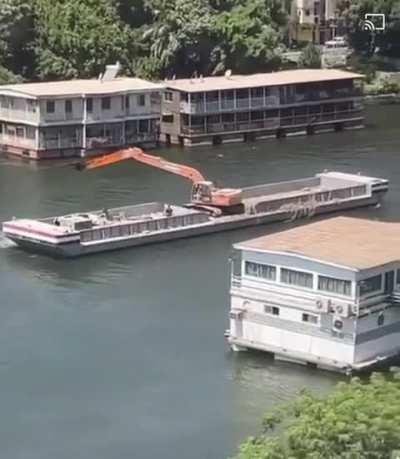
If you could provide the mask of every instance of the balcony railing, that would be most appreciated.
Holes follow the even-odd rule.
[[[349,110],[341,111],[330,113],[326,113],[311,115],[304,115],[270,118],[265,120],[241,122],[230,122],[212,123],[200,126],[182,126],[182,132],[189,135],[194,134],[209,134],[260,130],[271,129],[275,129],[279,127],[287,127],[289,126],[315,124],[331,121],[340,121],[355,117],[362,112],[360,109],[353,109]]]
[[[190,103],[185,101],[181,102],[180,107],[181,111],[185,113],[195,114],[210,113],[216,113],[224,111],[237,110],[255,108],[270,108],[279,106],[279,98],[276,96],[269,96],[265,98],[261,97],[255,98],[241,98],[221,99],[221,101],[203,102],[194,102]]]
[[[338,99],[353,98],[362,96],[362,89],[342,89],[327,91],[315,91],[307,93],[282,97],[274,96],[260,97],[224,99],[205,102],[201,101],[197,102],[190,102],[182,101],[180,105],[181,112],[191,114],[215,113],[233,110],[241,110],[263,108],[274,108],[280,106],[322,101],[334,99]]]
[[[0,144],[8,145],[17,147],[22,148],[35,148],[35,139],[7,135],[3,134],[4,135],[0,135]]]
[[[62,137],[58,139],[44,139],[40,140],[39,144],[39,148],[42,149],[57,149],[72,148],[76,148],[81,147],[81,142],[75,137]]]
[[[26,110],[19,110],[11,108],[6,108],[2,107],[4,108],[0,108],[0,119],[14,121],[30,121],[34,122],[39,120],[39,113]]]
[[[222,132],[226,133],[229,132],[247,131],[267,129],[273,129],[279,127],[279,118],[273,118],[266,120],[243,122],[233,122],[217,123],[207,124],[207,126],[194,126],[190,127],[186,126],[181,127],[184,134],[205,134],[210,133],[210,134]]]

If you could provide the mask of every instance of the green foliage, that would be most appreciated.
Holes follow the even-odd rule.
[[[36,25],[37,39],[36,43],[37,69],[41,79],[53,79],[96,76],[103,70],[106,64],[121,61],[129,67],[129,56],[131,37],[129,28],[120,21],[116,9],[109,0],[35,0]]]
[[[340,383],[334,391],[324,399],[305,393],[294,402],[269,415],[264,420],[264,431],[262,435],[248,439],[241,447],[236,459],[276,459],[280,458],[301,459],[360,459],[390,459],[392,451],[400,449],[400,380],[395,377],[386,378],[380,374],[373,374],[369,382],[363,382],[358,378],[354,378],[348,383]],[[273,434],[279,428],[279,434]]]
[[[230,10],[223,12],[216,17],[215,26],[219,44],[214,51],[216,66],[214,72],[216,73],[229,68],[239,73],[251,73],[257,71],[265,71],[275,69],[279,66],[282,49],[281,43],[283,38],[281,31],[287,20],[286,15],[282,8],[281,3],[274,0],[254,0],[250,1],[237,1]]]
[[[203,0],[160,0],[148,0],[154,15],[154,23],[144,32],[143,39],[148,44],[150,53],[149,58],[158,62],[163,74],[189,75],[195,71],[206,72],[209,65],[209,57],[212,47],[212,10],[208,3]]]
[[[303,49],[299,64],[300,67],[309,68],[321,68],[321,53],[318,47],[310,43]]]
[[[0,65],[8,68],[1,71],[1,81],[9,81],[15,79],[10,75],[17,74],[21,74],[25,76],[31,76],[33,68],[33,50],[32,45],[34,40],[32,3],[28,0],[0,0]]]
[[[400,57],[400,22],[398,18],[400,17],[400,0],[342,0],[339,4],[339,12],[345,27],[349,32],[350,41],[353,47],[358,51],[371,55],[377,50],[382,54],[396,56]],[[385,14],[386,20],[386,27],[384,31],[377,31],[374,33],[363,29],[362,24],[367,13],[376,13]]]

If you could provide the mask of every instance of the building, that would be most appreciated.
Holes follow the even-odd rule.
[[[361,100],[361,83],[362,75],[334,69],[301,69],[271,73],[248,75],[233,75],[227,72],[225,76],[171,80],[165,82],[166,88],[163,96],[162,107],[161,138],[167,143],[186,145],[213,144],[229,141],[251,140],[273,136],[281,137],[294,132],[309,133],[330,129],[338,130],[362,125],[363,119]]]
[[[338,0],[292,0],[289,24],[289,43],[299,43],[310,42],[316,44],[323,44],[327,41],[331,40],[336,35],[337,23],[337,8]]]
[[[343,371],[359,370],[370,367],[400,353],[400,223],[388,223],[355,218],[337,217],[236,244],[241,257],[233,263],[231,294],[230,329],[227,333],[230,344],[236,350],[251,348],[272,352],[279,359],[311,363],[318,366]]]
[[[79,80],[18,84],[0,86],[0,149],[7,153],[14,154],[36,159],[81,156],[127,145],[154,143],[158,140],[162,85],[156,84],[136,78],[120,78],[115,77],[93,80]]]

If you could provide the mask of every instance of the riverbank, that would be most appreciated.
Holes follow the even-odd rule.
[[[400,93],[391,93],[387,94],[370,94],[364,95],[364,102],[367,104],[396,104],[400,103]]]

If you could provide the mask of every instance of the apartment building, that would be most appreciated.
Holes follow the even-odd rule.
[[[118,147],[143,144],[155,144],[158,140],[162,85],[156,84],[136,78],[118,78],[113,76],[90,80],[79,80],[17,84],[0,86],[0,148],[3,152],[37,159],[82,156],[99,153]]]
[[[298,43],[305,42],[311,42],[315,44],[323,44],[327,41],[332,39],[336,35],[337,19],[337,8],[338,0],[292,0],[291,11],[289,26],[289,41]]]
[[[215,144],[231,141],[245,141],[273,136],[280,137],[294,133],[311,133],[328,130],[339,130],[363,125],[363,117],[361,100],[363,75],[339,70],[311,69],[300,69],[271,73],[248,75],[233,75],[228,71],[225,76],[171,80],[165,82],[166,89],[163,95],[162,106],[161,139],[167,143],[186,145]]]

